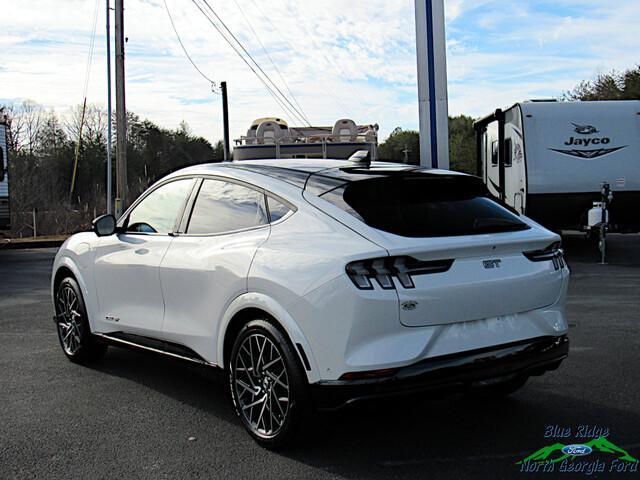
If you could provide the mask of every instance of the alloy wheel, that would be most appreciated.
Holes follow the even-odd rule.
[[[83,331],[82,315],[79,310],[80,304],[77,294],[69,285],[64,285],[58,292],[56,298],[57,321],[58,331],[63,348],[66,353],[71,356],[75,355],[80,348]]]
[[[233,384],[238,410],[247,426],[258,436],[266,439],[274,437],[279,433],[285,423],[289,412],[290,398],[290,387],[286,364],[281,353],[275,343],[266,336],[260,333],[253,333],[245,337],[237,352],[234,362],[234,373]]]

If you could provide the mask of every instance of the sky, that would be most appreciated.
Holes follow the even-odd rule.
[[[359,124],[379,123],[381,140],[395,128],[416,129],[418,125],[415,44],[414,0],[307,0],[208,0],[211,6],[293,104],[297,102],[313,125],[332,125],[339,118],[352,118]],[[586,0],[445,0],[449,110],[451,115],[465,114],[476,118],[524,99],[558,97],[584,79],[594,78],[595,74],[635,67],[640,62],[639,45],[640,3],[636,0],[610,2]],[[65,116],[73,105],[82,103],[95,12],[98,7],[97,34],[87,90],[88,102],[106,106],[105,0],[19,0],[4,7],[0,41],[0,105],[30,99]],[[194,133],[215,142],[222,137],[221,98],[212,92],[210,85],[189,63],[171,26],[163,0],[125,0],[127,109],[164,127],[176,128],[184,119]],[[243,61],[224,41],[191,0],[165,0],[189,55],[208,78],[229,83],[231,137],[243,135],[255,117],[277,116],[300,125],[277,104]]]

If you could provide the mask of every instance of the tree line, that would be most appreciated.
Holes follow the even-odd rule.
[[[26,101],[19,104],[0,107],[0,118],[5,117],[8,122],[8,141],[10,152],[9,171],[13,236],[33,234],[33,211],[37,212],[38,234],[70,233],[88,227],[93,216],[106,210],[106,176],[108,115],[100,106],[89,105],[82,120],[82,107],[76,107],[63,116],[47,110],[33,101]],[[221,140],[212,146],[206,139],[193,135],[185,121],[175,130],[163,128],[130,112],[128,116],[127,154],[128,198],[134,199],[155,181],[170,172],[189,165],[222,161],[223,147]],[[580,82],[573,90],[564,93],[559,101],[640,99],[640,66],[629,70],[598,75],[592,80]],[[465,115],[449,118],[449,139],[450,165],[453,170],[475,173],[476,159],[476,148],[473,118]],[[419,164],[419,133],[397,127],[379,147],[379,157],[383,160]],[[71,191],[72,178],[78,142],[79,146],[75,189]]]
[[[83,119],[81,106],[76,107],[62,117],[32,101],[25,101],[17,105],[3,106],[0,111],[6,119],[8,126],[10,197],[13,236],[33,234],[33,211],[37,213],[38,234],[59,234],[87,228],[95,213],[103,213],[106,209],[106,179],[108,116],[105,110],[95,105],[87,106]],[[222,161],[224,153],[221,140],[213,146],[205,139],[193,135],[185,121],[175,130],[163,128],[128,111],[127,120],[127,151],[128,199],[134,199],[156,180],[177,169],[198,163]],[[75,186],[71,191],[76,154],[78,153]],[[115,147],[113,158],[115,180]]]

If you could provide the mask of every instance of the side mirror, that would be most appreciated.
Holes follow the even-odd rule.
[[[114,216],[110,214],[106,214],[96,218],[92,223],[93,229],[97,236],[108,236],[113,235],[116,231],[116,220]]]

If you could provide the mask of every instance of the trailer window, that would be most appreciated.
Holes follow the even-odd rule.
[[[511,167],[512,165],[513,151],[513,143],[511,138],[509,138],[505,140],[505,155],[504,166],[507,167]]]
[[[491,145],[491,162],[492,166],[497,166],[498,164],[498,141],[493,141]]]

